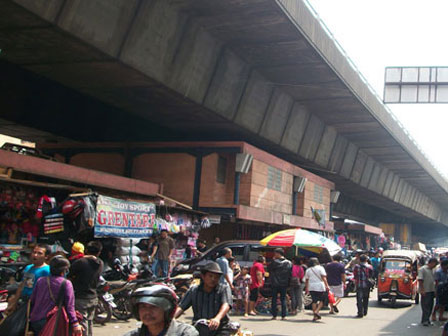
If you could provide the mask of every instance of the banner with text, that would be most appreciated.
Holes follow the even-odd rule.
[[[97,202],[95,222],[94,233],[95,237],[134,238],[147,238],[151,235],[155,220],[156,208],[155,204],[151,203],[143,203],[118,199],[100,195]]]

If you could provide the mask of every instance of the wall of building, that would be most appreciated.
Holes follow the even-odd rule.
[[[163,188],[163,194],[188,205],[192,205],[193,199],[193,195],[195,168],[195,157],[188,154],[180,154],[148,153],[134,157],[132,175],[133,178],[152,182],[162,184]]]
[[[308,180],[305,186],[303,193],[299,193],[298,198],[298,202],[297,209],[298,215],[310,218],[314,217],[313,216],[311,209],[312,208],[316,210],[325,210],[325,219],[328,221],[330,217],[330,196],[331,190],[327,186]]]
[[[109,173],[123,176],[125,168],[125,161],[123,155],[116,153],[80,153],[72,156],[69,163],[73,165],[89,169],[97,170]]]
[[[203,157],[200,196],[200,207],[231,207],[233,204],[234,193],[235,159],[234,154],[220,154],[214,153]],[[218,175],[218,165],[219,157],[221,157],[227,161],[224,183],[219,182],[217,177]]]
[[[291,214],[292,208],[292,186],[293,176],[281,170],[281,181],[278,190],[268,187],[269,169],[269,165],[254,158],[252,165],[252,172],[250,200],[250,206],[258,208],[261,208],[283,213]]]

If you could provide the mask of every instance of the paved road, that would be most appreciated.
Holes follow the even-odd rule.
[[[418,336],[422,335],[429,336],[441,335],[443,325],[437,321],[432,327],[424,327],[418,324],[421,317],[421,308],[406,301],[399,301],[396,308],[391,308],[388,302],[378,305],[375,299],[371,300],[368,315],[361,319],[355,318],[356,312],[356,300],[353,296],[343,299],[340,305],[340,313],[336,315],[329,315],[327,310],[322,312],[322,321],[315,323],[311,322],[312,315],[308,310],[284,321],[279,320],[271,321],[269,316],[259,316],[251,318],[237,317],[231,318],[240,322],[243,328],[253,331],[256,336],[294,335],[307,335],[320,336],[329,335],[333,336],[402,335]],[[137,320],[131,320],[125,323],[114,320],[105,326],[95,326],[94,336],[110,336],[121,335],[137,326]],[[191,320],[191,314],[185,316],[184,320]],[[377,297],[374,292],[372,298]]]

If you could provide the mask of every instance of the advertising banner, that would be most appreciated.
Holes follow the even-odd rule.
[[[95,237],[134,238],[147,238],[151,235],[155,220],[156,208],[155,204],[151,203],[145,203],[123,200],[100,195],[97,202],[94,232]]]

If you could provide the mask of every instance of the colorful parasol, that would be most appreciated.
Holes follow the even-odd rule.
[[[319,254],[326,251],[332,256],[341,251],[341,247],[336,242],[321,235],[304,229],[288,229],[286,230],[278,231],[266,237],[260,241],[261,244],[267,246],[273,246],[284,247],[297,246],[301,250],[305,250],[315,254]]]

